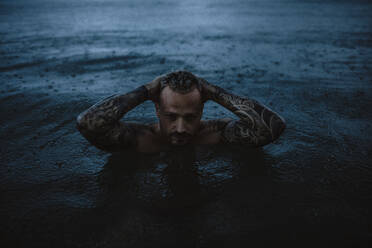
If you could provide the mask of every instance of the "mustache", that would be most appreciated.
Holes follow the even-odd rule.
[[[177,132],[173,132],[169,135],[176,138],[190,138],[193,136],[190,134],[185,132],[181,133]]]

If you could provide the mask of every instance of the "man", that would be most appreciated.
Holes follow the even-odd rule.
[[[99,102],[80,114],[77,119],[77,128],[88,141],[100,149],[111,152],[130,149],[145,153],[154,153],[189,144],[219,144],[223,143],[230,144],[244,144],[255,147],[265,145],[277,139],[285,128],[285,120],[274,112],[256,101],[229,93],[217,86],[208,83],[205,79],[198,77],[187,71],[177,71],[156,78],[151,82],[125,94],[114,95]],[[121,118],[129,111],[148,99],[154,102],[159,122],[150,125],[119,122]],[[238,116],[238,120],[225,118],[207,121],[201,121],[204,105],[207,100],[215,101]]]

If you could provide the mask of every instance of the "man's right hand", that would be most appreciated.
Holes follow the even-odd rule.
[[[216,91],[216,86],[213,85],[206,80],[200,77],[198,77],[199,81],[199,83],[201,86],[202,98],[203,102],[205,102],[209,100],[213,100],[217,90]]]
[[[161,85],[161,81],[163,78],[163,76],[159,76],[150,82],[144,85],[146,88],[148,92],[148,96],[149,100],[150,100],[157,103],[159,100],[160,91]]]

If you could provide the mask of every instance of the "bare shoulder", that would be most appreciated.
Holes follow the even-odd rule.
[[[136,144],[134,145],[136,150],[143,153],[156,153],[166,149],[166,145],[162,141],[160,135],[160,130],[159,125],[158,123],[155,123],[151,124],[139,126],[138,127],[138,133],[136,136]]]
[[[223,142],[223,133],[225,128],[228,123],[232,121],[232,119],[226,118],[223,119],[207,120],[202,121],[196,141],[196,143],[201,144],[218,144]]]

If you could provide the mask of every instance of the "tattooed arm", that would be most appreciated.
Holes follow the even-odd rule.
[[[220,142],[227,143],[240,143],[255,146],[262,146],[274,141],[279,137],[286,127],[284,119],[274,112],[265,106],[254,100],[242,97],[232,94],[217,86],[208,83],[205,79],[199,78],[201,84],[203,88],[203,93],[204,101],[208,100],[212,100],[218,103],[232,112],[240,118],[239,120],[230,120],[222,119],[215,124],[216,128],[220,130]]]
[[[126,113],[140,104],[147,100],[154,100],[159,91],[159,81],[161,77],[159,77],[148,84],[142,86],[128,93],[111,96],[95,104],[85,111],[80,114],[77,118],[77,128],[88,141],[100,149],[107,151],[114,151],[132,148],[136,149],[138,137],[151,130],[147,125],[124,123],[119,121]]]

